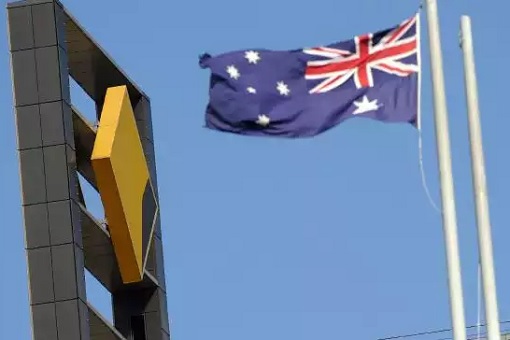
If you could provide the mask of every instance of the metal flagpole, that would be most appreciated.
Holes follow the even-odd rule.
[[[451,158],[447,108],[443,72],[439,24],[437,5],[436,0],[426,0],[426,4],[430,52],[433,89],[435,125],[438,160],[440,176],[443,226],[446,250],[451,313],[453,334],[453,340],[466,340],[466,335],[463,294],[457,231],[457,224]]]
[[[478,230],[478,238],[483,286],[483,291],[487,328],[487,340],[500,340],[501,335],[500,333],[494,268],[492,243],[488,201],[481,128],[476,75],[470,18],[467,16],[462,16],[461,21],[461,46],[464,58],[465,89],[467,102],[472,169],[473,175],[473,185],[476,210],[476,215]]]

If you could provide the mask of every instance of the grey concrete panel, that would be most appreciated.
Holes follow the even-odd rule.
[[[59,245],[69,243],[73,243],[74,239],[73,230],[73,224],[71,212],[71,202],[69,199],[64,201],[60,201],[48,203],[48,212],[50,229],[51,245]]]
[[[169,324],[167,314],[167,310],[166,293],[160,288],[155,289],[146,306],[145,305],[144,313],[151,313],[158,312],[159,318],[160,328],[168,332],[169,332]]]
[[[148,256],[145,269],[148,272],[155,278],[157,278],[156,265],[156,251],[152,240],[151,242]],[[159,287],[159,283],[158,281],[158,285]]]
[[[155,236],[160,238],[162,237],[161,224],[161,216],[159,211],[156,218],[154,233]],[[161,211],[161,206],[160,209]]]
[[[83,249],[83,239],[81,217],[81,212],[78,201],[72,200],[71,201],[71,212],[73,232],[73,241],[79,248]],[[75,175],[77,175],[76,172]]]
[[[63,116],[64,134],[66,143],[73,149],[75,149],[74,131],[73,120],[73,114],[72,110],[71,105],[64,101],[62,102]]]
[[[75,247],[75,255],[76,271],[77,289],[78,295],[82,300],[86,301],[86,295],[87,297],[86,289],[85,272],[84,253],[83,249],[78,247]]]
[[[82,340],[87,340],[91,339],[95,340],[97,339],[91,338],[90,329],[90,318],[89,311],[87,303],[81,300],[78,300],[78,304],[80,321],[80,329],[82,337]],[[98,339],[96,340],[100,340],[102,339]]]
[[[160,308],[162,329],[168,333],[170,333],[170,326],[168,312],[168,306],[167,297],[165,292],[160,290],[160,295],[161,293],[160,300]]]
[[[145,340],[170,340],[169,332],[163,329],[159,328],[159,313],[155,312],[147,313],[145,316],[146,321],[147,337]]]
[[[22,150],[19,153],[21,180],[22,193],[24,205],[35,204],[46,202],[45,174],[44,169],[43,151],[40,147],[36,149]]]
[[[64,10],[62,6],[59,2],[56,2],[55,7],[56,26],[57,30],[57,35],[58,45],[65,50],[67,49],[66,36],[65,37],[66,31],[65,27],[66,21],[66,16],[64,12]]]
[[[60,66],[58,54],[59,54],[59,49],[56,45],[51,47],[45,47],[36,49],[35,51],[37,74],[38,98],[41,103],[67,99],[62,97]]]
[[[42,131],[43,145],[46,146],[56,145],[65,143],[74,149],[74,139],[72,115],[71,107],[64,101],[53,102],[45,103],[40,105],[40,110]]]
[[[7,9],[10,9],[20,7],[25,7],[27,4],[26,0],[18,0],[20,1],[16,1],[7,3]]]
[[[163,330],[161,332],[161,340],[171,340],[170,333]]]
[[[41,118],[41,125],[43,145],[48,146],[63,144],[65,143],[74,149],[74,139],[72,113],[70,106],[64,101],[44,103],[39,106],[39,110]]]
[[[68,69],[68,59],[66,50],[59,45],[58,52],[59,64],[61,72],[60,81],[62,99],[71,105],[70,89],[70,85]]]
[[[78,185],[78,192],[77,203],[81,204],[82,205],[86,208],[86,204],[83,190],[81,182],[79,179],[79,173],[75,173],[76,178],[77,177],[76,181]],[[78,160],[78,157],[77,158]]]
[[[156,194],[159,201],[159,193],[157,175],[157,169],[156,164],[154,144],[148,139],[142,138],[141,141],[144,152],[149,169],[150,174],[152,183]]]
[[[57,145],[59,146],[43,147],[46,178],[47,194],[47,198],[48,202],[64,200],[69,199],[69,190],[68,167],[66,152],[66,145]]]
[[[159,289],[154,289],[148,299],[143,311],[146,313],[152,312],[156,312],[160,310],[160,305],[161,297],[164,296],[164,292],[163,292]]]
[[[98,340],[125,340],[127,339],[107,321],[91,304],[87,304],[89,317],[90,333],[91,339]]]
[[[16,106],[38,104],[38,92],[37,83],[35,54],[34,50],[22,50],[22,51],[11,52],[13,78],[14,96],[14,102]]]
[[[74,299],[72,300],[56,302],[57,329],[58,327],[58,340],[82,340],[80,322],[80,318],[79,299]]]
[[[164,262],[164,248],[162,242],[162,240],[157,236],[155,236],[153,241],[153,245],[156,257],[156,274],[155,276],[157,280],[160,287],[164,290],[166,290],[166,282]]]
[[[66,142],[65,135],[63,119],[64,115],[62,101],[58,101],[56,102],[52,102],[41,104],[40,107],[41,124],[43,145],[48,146],[63,144]]]
[[[15,51],[25,49],[29,49],[34,47],[34,38],[32,26],[32,15],[30,7],[20,7],[16,8],[12,8],[8,10],[9,34],[9,42],[11,51]]]
[[[28,269],[30,290],[30,300],[31,304],[40,304],[53,302],[55,298],[53,287],[52,260],[49,246],[44,248],[30,249],[27,250]]]
[[[146,271],[153,275],[158,285],[161,289],[166,290],[166,283],[164,269],[163,251],[161,241],[158,236],[154,236],[152,242],[151,248],[150,249],[146,267]]]
[[[154,192],[152,186],[147,183],[146,184],[142,199],[142,254],[144,254],[144,261],[148,260],[145,257],[145,256],[152,245],[152,241],[154,225],[155,221],[158,211],[158,207]]]
[[[146,332],[147,332],[145,340],[161,340],[161,330],[162,332],[160,321],[160,313],[156,312],[148,312],[150,313],[145,313]]]
[[[28,106],[24,106],[16,108],[16,119],[18,143],[18,148],[21,150],[25,149],[41,147],[42,145],[41,120],[40,122],[39,107],[36,105],[32,105]]]
[[[50,244],[50,237],[48,219],[48,215],[47,204],[42,203],[40,204],[25,206],[23,215],[24,219],[26,248],[30,249],[42,247],[48,247]]]
[[[94,172],[90,161],[93,149],[96,133],[92,126],[89,123],[76,108],[72,107],[72,116],[74,131],[74,136],[77,159],[77,166],[80,173],[94,189],[98,190],[96,185]]]
[[[76,200],[78,197],[80,188],[79,187],[79,182],[77,174],[76,151],[66,144],[66,156],[68,168],[69,193],[71,198]]]
[[[56,304],[51,303],[47,304],[43,304],[35,305],[31,307],[32,317],[32,326],[33,340],[58,340],[57,331],[57,323],[55,305]]]
[[[153,140],[152,121],[150,101],[143,95],[134,108],[135,120],[136,118],[139,133],[141,138],[147,139],[152,142]]]
[[[52,2],[43,4],[31,6],[32,10],[33,21],[34,29],[34,37],[35,47],[45,47],[55,45],[57,45],[57,36],[54,6]]]
[[[75,299],[79,297],[85,299],[85,296],[78,296],[79,292],[78,285],[85,285],[83,278],[77,278],[77,267],[75,253],[82,250],[73,244],[65,244],[67,245],[52,246],[52,257],[54,282],[55,300],[60,301],[64,300]]]
[[[56,2],[56,0],[26,0],[25,3],[34,5],[36,4],[40,4]]]
[[[155,165],[155,150],[154,143],[150,140],[146,138],[141,138],[142,146],[147,159],[147,162],[151,164],[151,165]]]
[[[140,138],[144,138],[152,141],[153,140],[149,137],[147,132],[150,128],[149,124],[147,124],[147,122],[143,120],[136,120],[137,127],[140,137]]]

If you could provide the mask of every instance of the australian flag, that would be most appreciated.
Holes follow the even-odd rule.
[[[401,122],[416,125],[419,107],[420,58],[419,33],[419,13],[395,27],[374,33],[357,36],[353,39],[321,47],[284,51],[259,49],[231,52],[212,57],[207,54],[200,57],[200,66],[211,70],[209,101],[206,112],[206,127],[216,130],[246,135],[273,136],[294,138],[315,136],[352,117],[366,117],[385,122]]]

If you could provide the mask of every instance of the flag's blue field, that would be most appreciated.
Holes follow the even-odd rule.
[[[417,60],[394,58],[370,60],[370,66],[350,75],[348,61],[356,44],[333,45],[363,34],[392,28],[415,15],[420,1],[376,0],[298,2],[289,0],[217,1],[63,0],[65,5],[117,62],[151,96],[161,201],[169,309],[173,340],[229,340],[282,339],[305,340],[370,339],[450,326],[446,269],[441,217],[430,205],[422,187],[418,159],[418,136],[412,109],[418,87],[415,83]],[[508,0],[439,2],[439,9],[451,134],[467,325],[477,320],[477,246],[459,34],[460,15],[472,15],[493,233],[501,320],[510,319],[510,258],[508,248],[510,237],[510,161],[508,131],[510,124],[506,62],[510,51]],[[0,339],[30,340],[28,295],[6,25],[0,25],[1,55],[0,80],[0,210],[2,222],[0,241]],[[421,104],[425,170],[434,201],[440,203],[432,104],[426,18],[423,14],[419,28],[421,35]],[[211,70],[199,68],[198,57],[208,52],[212,59],[231,51],[241,52],[218,69],[232,99],[238,94],[253,105],[253,96],[267,96],[256,106],[222,106],[226,97],[209,97]],[[276,60],[279,67],[264,69],[269,78],[259,79],[253,68],[267,66],[265,51],[298,51],[299,80],[291,63]],[[314,96],[328,96],[328,107],[304,109],[326,119],[322,125],[288,103]],[[108,295],[87,275],[89,300],[110,318]],[[312,138],[261,138],[203,128],[207,126],[236,133],[288,136],[319,134]],[[73,89],[73,102],[91,118],[93,106]],[[306,54],[302,48],[333,47],[341,57],[328,58],[324,53]],[[342,119],[347,116],[367,115],[377,119]],[[334,101],[343,85],[352,89]],[[206,121],[206,109],[211,100],[215,106]],[[401,123],[386,123],[396,113]],[[405,103],[406,110],[397,113],[397,104]],[[368,43],[360,38],[360,54]],[[234,109],[225,120],[225,107]],[[373,35],[375,45],[384,37]]]

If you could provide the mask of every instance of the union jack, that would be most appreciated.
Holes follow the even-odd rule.
[[[403,59],[419,53],[419,16],[417,15],[412,18],[406,20],[386,34],[374,45],[373,34],[360,35],[354,38],[355,46],[355,52],[329,47],[320,47],[302,50],[308,54],[323,57],[328,59],[308,61],[305,74],[305,79],[325,79],[310,90],[310,93],[322,93],[330,91],[342,85],[352,77],[357,88],[374,87],[373,69],[401,77],[406,77],[412,73],[419,72],[419,58],[417,57],[414,63]],[[403,38],[414,26],[414,33]]]

